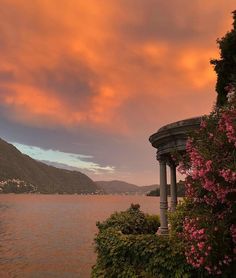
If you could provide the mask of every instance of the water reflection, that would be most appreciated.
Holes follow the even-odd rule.
[[[15,195],[0,195],[0,277],[8,278],[50,278],[54,277],[58,278],[89,277],[91,267],[95,262],[96,257],[94,253],[93,239],[96,232],[96,221],[101,221],[106,218],[113,212],[127,209],[131,203],[140,203],[143,210],[150,213],[158,213],[158,202],[157,198],[137,196],[106,196],[42,195]]]

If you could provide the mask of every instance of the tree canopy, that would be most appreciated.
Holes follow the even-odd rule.
[[[219,46],[220,54],[220,58],[211,60],[211,64],[214,64],[214,69],[217,75],[216,90],[218,95],[217,97],[217,101],[216,105],[219,107],[223,106],[227,101],[228,85],[234,83],[236,79],[236,10],[232,12],[233,16],[233,27],[231,31],[226,33],[226,35],[220,39],[216,39]]]

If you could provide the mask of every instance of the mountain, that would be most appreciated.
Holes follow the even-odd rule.
[[[143,186],[139,186],[122,181],[116,180],[112,180],[114,181],[96,181],[97,185],[106,193],[109,194],[145,194],[157,188],[159,186],[157,185]]]
[[[4,193],[13,192],[20,193],[25,192],[56,193],[67,193],[71,194],[76,193],[93,193],[99,190],[98,186],[89,177],[82,173],[77,171],[71,171],[50,166],[35,160],[26,155],[22,154],[19,150],[12,145],[1,139],[0,140],[0,191]]]

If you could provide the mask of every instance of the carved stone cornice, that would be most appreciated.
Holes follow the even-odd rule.
[[[159,129],[157,132],[150,136],[149,140],[153,147],[157,149],[157,160],[163,160],[163,159],[167,162],[174,150],[175,151],[181,152],[185,151],[186,147],[186,142],[189,132],[199,128],[200,127],[201,117],[194,117],[196,118],[192,118],[180,121],[166,125]]]

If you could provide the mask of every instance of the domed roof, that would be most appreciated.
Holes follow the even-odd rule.
[[[183,120],[168,124],[160,128],[157,132],[150,136],[149,140],[151,143],[153,147],[157,149],[157,157],[159,157],[163,155],[170,155],[173,151],[177,150],[178,151],[184,151],[185,149],[186,142],[189,132],[199,128],[201,120],[201,117],[193,117],[195,118],[191,118]]]

